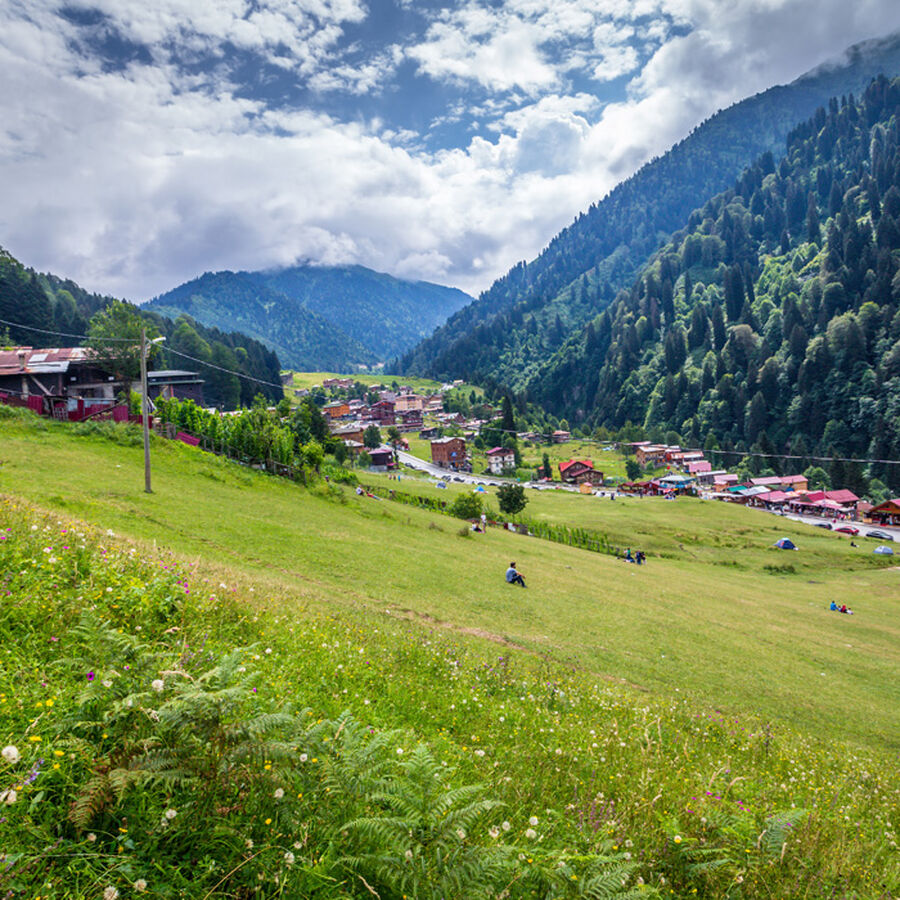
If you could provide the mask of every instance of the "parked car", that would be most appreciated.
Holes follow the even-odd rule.
[[[814,522],[814,526],[830,530],[832,527],[830,523],[826,522]]]
[[[844,525],[832,529],[837,532],[844,533],[850,535],[855,536],[859,534],[859,529],[853,526],[849,525]]]
[[[873,530],[866,533],[866,538],[872,538],[884,541],[893,541],[895,537],[891,534],[880,530]]]

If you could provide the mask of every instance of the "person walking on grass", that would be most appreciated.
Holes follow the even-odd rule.
[[[523,588],[526,587],[524,580],[521,574],[517,571],[515,562],[511,562],[506,574],[506,579],[507,583],[521,585]]]

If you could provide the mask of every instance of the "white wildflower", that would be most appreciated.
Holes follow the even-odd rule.
[[[106,688],[111,688],[113,683],[112,681],[108,679],[104,679],[101,683]]]
[[[486,752],[482,749],[476,749],[474,752],[476,756],[480,757],[484,757]]]
[[[531,840],[535,839],[537,836],[537,832],[532,828],[528,828],[525,833],[525,837]]]
[[[147,888],[147,881],[142,878],[135,881],[133,886],[135,891],[141,893],[145,892]]]
[[[14,804],[17,800],[17,791],[14,789],[8,789],[0,794],[0,802],[10,805]]]
[[[536,816],[531,816],[528,821],[530,825],[534,827],[538,825],[538,819]]]
[[[403,752],[403,748],[399,747],[396,749],[397,755],[402,755],[404,751]]]
[[[253,849],[254,845],[254,843],[252,839],[246,839],[245,841],[245,845],[247,849]]]
[[[266,648],[265,652],[268,656],[269,655],[273,652],[271,647],[267,648]]]
[[[94,833],[88,833],[86,837],[86,840],[91,843],[96,842],[97,838],[96,834]]]
[[[456,834],[460,840],[464,840],[466,836],[466,835],[465,831],[461,828],[456,829]]]
[[[301,763],[305,763],[307,761],[308,757],[307,753],[302,753],[299,758]]]
[[[164,681],[161,679],[154,679],[151,683],[152,689],[157,692],[162,692],[164,689]]]
[[[413,857],[413,852],[410,848],[405,851],[405,858],[410,861]]]
[[[177,810],[173,808],[169,808],[165,810],[164,815],[165,818],[170,821],[176,818],[177,814]]]
[[[2,751],[2,758],[12,765],[19,760],[20,754],[16,746],[12,745],[6,745]]]
[[[119,893],[118,889],[111,885],[105,888],[103,892],[103,900],[117,900]]]
[[[508,832],[510,830],[511,826],[509,822],[510,821],[504,821],[501,823],[501,827],[504,832]]]
[[[291,851],[287,851],[284,855],[284,859],[287,865],[293,865],[295,861],[295,856]]]
[[[285,793],[283,788],[279,787],[274,792],[274,799],[278,800],[282,799]]]
[[[500,829],[496,826],[494,826],[489,829],[489,834],[492,838],[496,840],[500,834]]]

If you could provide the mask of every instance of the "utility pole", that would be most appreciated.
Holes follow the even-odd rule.
[[[150,403],[148,394],[147,373],[147,358],[150,345],[164,341],[166,337],[158,337],[148,343],[146,335],[146,328],[142,328],[141,335],[141,349],[140,360],[141,364],[142,422],[145,471],[145,493],[152,493],[150,461],[149,434]]]

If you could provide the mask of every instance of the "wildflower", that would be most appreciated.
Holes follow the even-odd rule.
[[[460,840],[464,840],[466,836],[465,832],[462,828],[458,828],[456,831],[457,836]]]
[[[86,840],[91,843],[96,842],[97,838],[96,834],[94,833],[88,833],[86,837]]]
[[[299,758],[301,763],[305,763],[307,761],[308,757],[307,753],[302,753]]]
[[[167,808],[164,813],[165,818],[170,821],[174,819],[177,815],[177,810],[173,808]]]
[[[2,751],[2,756],[8,763],[13,764],[19,760],[20,756],[18,749],[13,745],[6,745]]]
[[[245,844],[246,848],[249,849],[253,849],[254,845],[254,843],[252,839],[246,839]]]
[[[679,835],[675,835],[673,840],[676,844],[680,844],[682,841],[682,837]]]
[[[264,824],[268,826],[269,825],[272,823],[272,819],[271,818],[267,818],[264,823]]]
[[[532,826],[537,826],[538,824],[538,818],[535,816],[531,816],[529,819],[529,824]]]
[[[86,675],[87,681],[92,682],[95,678],[95,674],[92,670]]]
[[[154,679],[151,683],[151,687],[154,691],[158,692],[162,692],[164,689],[164,681],[161,679]]]
[[[405,851],[405,858],[410,861],[413,857],[413,852],[410,848]]]
[[[494,826],[489,829],[489,835],[495,840],[499,837],[500,831],[499,827]]]
[[[505,820],[501,823],[501,827],[504,832],[508,832],[510,830],[511,826],[509,822]]]
[[[119,893],[115,887],[110,885],[106,887],[103,893],[103,900],[117,900]]]
[[[284,855],[284,859],[287,865],[293,865],[295,861],[295,856],[291,851],[287,851]]]
[[[106,679],[101,682],[104,688],[109,688],[112,686],[112,680]]]
[[[274,799],[278,800],[282,799],[284,795],[284,789],[279,787],[274,792]]]
[[[141,878],[135,881],[133,886],[135,891],[141,893],[146,891],[147,885],[146,880]]]
[[[7,805],[11,805],[15,803],[17,799],[17,791],[12,788],[0,793],[0,802],[4,803]]]
[[[403,752],[403,748],[399,748],[398,746],[396,753],[397,752],[398,755],[402,755],[404,751]]]
[[[534,829],[530,828],[525,831],[525,837],[531,840],[535,839],[537,837],[537,833]]]

